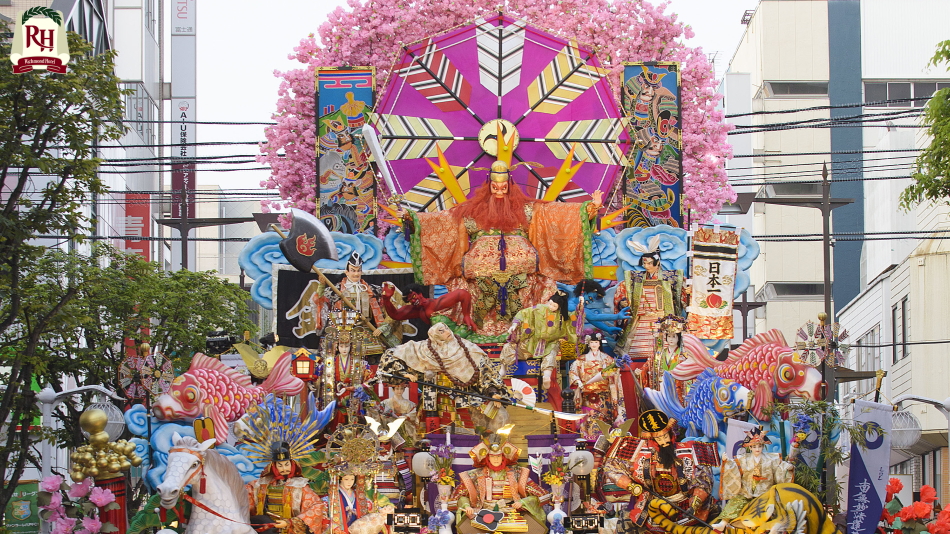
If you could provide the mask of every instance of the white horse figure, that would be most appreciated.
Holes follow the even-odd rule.
[[[185,486],[192,485],[192,497],[198,504],[193,506],[185,534],[256,534],[250,524],[248,496],[242,479],[235,465],[219,453],[208,448],[216,442],[213,438],[200,443],[190,436],[184,437],[175,432],[163,480],[157,489],[161,497],[161,506],[167,509],[175,508]],[[204,493],[200,493],[201,477],[205,476]]]

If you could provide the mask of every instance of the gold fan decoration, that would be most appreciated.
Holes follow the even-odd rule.
[[[320,431],[329,420],[325,415],[326,410],[320,412],[316,410],[314,395],[310,395],[308,401],[310,417],[306,421],[301,421],[299,414],[279,397],[269,393],[262,404],[251,406],[236,433],[240,438],[246,441],[248,450],[245,456],[255,463],[270,463],[273,444],[288,443],[291,459],[297,461],[309,456],[316,450],[314,446],[320,435]]]
[[[262,354],[246,343],[237,343],[232,346],[237,350],[252,376],[258,379],[266,379],[269,375],[279,357],[286,352],[293,350],[283,346],[276,346]]]

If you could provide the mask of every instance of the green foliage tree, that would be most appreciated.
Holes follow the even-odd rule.
[[[926,133],[931,139],[929,146],[922,151],[915,161],[915,169],[912,174],[914,182],[900,194],[900,204],[903,209],[908,211],[921,201],[947,202],[950,195],[950,89],[946,88],[935,93],[928,102],[923,113],[923,123],[927,128]],[[939,42],[935,53],[928,65],[935,68],[944,65],[950,66],[950,40]]]
[[[31,240],[45,234],[72,234],[86,222],[81,204],[104,189],[97,173],[96,141],[117,140],[124,134],[122,93],[114,69],[114,52],[92,56],[92,46],[75,33],[67,34],[72,57],[65,75],[40,71],[14,75],[11,68],[0,68],[0,183],[4,188],[0,200],[0,334],[4,371],[0,381],[5,387],[0,395],[0,422],[6,423],[7,431],[0,436],[0,471],[6,479],[17,479],[24,469],[31,438],[28,431],[36,411],[31,389],[32,378],[47,367],[36,351],[51,332],[61,331],[71,320],[65,312],[81,289],[64,273],[59,291],[46,293],[43,301],[32,298],[48,289],[53,282],[36,277],[36,270],[46,250]],[[0,488],[0,507],[5,507],[16,485]],[[9,61],[11,42],[0,42],[0,62]]]
[[[243,290],[210,272],[162,271],[159,264],[147,261],[134,254],[126,254],[106,245],[96,245],[89,256],[55,250],[47,252],[21,271],[19,313],[12,329],[0,336],[0,367],[9,367],[10,372],[0,372],[0,381],[11,385],[12,369],[19,368],[18,379],[50,385],[56,392],[64,390],[67,384],[85,385],[101,384],[123,394],[116,369],[131,349],[129,341],[148,342],[177,357],[178,364],[185,364],[194,353],[204,351],[207,332],[219,330],[239,333],[256,329],[249,319],[248,296]],[[10,465],[14,480],[28,463],[39,463],[29,446],[32,440],[29,424],[38,412],[32,392],[28,387],[18,389],[9,412],[15,421],[28,423],[19,431],[8,425],[7,442],[0,450],[0,465]],[[75,447],[85,442],[78,425],[81,408],[70,401],[62,404],[54,414],[62,422],[62,431],[43,433],[63,447]],[[58,307],[52,329],[39,330],[35,324],[51,314],[53,307]],[[57,296],[73,292],[73,297],[63,303]],[[34,342],[12,332],[29,332]],[[24,348],[30,343],[32,347],[28,353]],[[8,304],[0,306],[5,313]]]
[[[97,145],[120,139],[127,130],[123,124],[123,92],[114,73],[114,51],[94,56],[92,46],[75,33],[67,34],[72,57],[65,75],[40,71],[14,75],[11,68],[0,68],[0,329],[0,475],[5,480],[18,480],[28,465],[38,463],[33,445],[38,437],[52,437],[62,446],[76,445],[82,438],[76,423],[78,411],[70,402],[61,406],[57,414],[66,425],[64,431],[54,434],[33,424],[39,413],[32,384],[49,385],[58,392],[67,385],[102,384],[117,389],[117,365],[125,355],[125,339],[148,341],[183,359],[204,348],[206,332],[222,328],[237,333],[250,329],[245,292],[209,273],[163,273],[158,265],[99,246],[90,257],[67,253],[36,239],[50,234],[81,241],[82,229],[92,222],[83,206],[105,190],[98,173]],[[0,484],[0,509],[5,509],[17,485]],[[10,42],[0,42],[0,62],[9,60]]]

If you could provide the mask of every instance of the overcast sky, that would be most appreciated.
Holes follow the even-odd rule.
[[[279,79],[273,76],[273,71],[297,68],[300,64],[287,58],[299,41],[316,30],[326,19],[328,13],[346,2],[338,0],[319,0],[303,1],[273,0],[264,5],[261,1],[241,0],[200,0],[197,4],[197,121],[267,122],[275,109]],[[697,35],[686,44],[701,47],[707,54],[716,53],[717,76],[721,76],[746,29],[740,22],[743,12],[756,7],[758,0],[672,0],[666,11],[678,14],[681,21],[691,26]],[[198,124],[197,129],[198,142],[263,140],[263,126],[223,126]],[[217,184],[224,188],[258,188],[267,171],[221,172],[202,172],[199,165],[198,184]],[[224,147],[198,147],[198,156],[233,154],[257,154],[257,147],[247,145],[233,145]]]

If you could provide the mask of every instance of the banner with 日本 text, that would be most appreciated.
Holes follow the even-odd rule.
[[[734,338],[733,315],[733,305],[739,241],[739,234],[733,231],[710,228],[700,228],[694,232],[692,243],[692,290],[687,327],[688,331],[702,339],[730,339]]]

